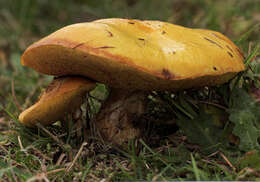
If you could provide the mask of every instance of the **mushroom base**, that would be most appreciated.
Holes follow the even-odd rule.
[[[96,118],[96,126],[100,134],[104,140],[112,143],[113,144],[122,144],[130,139],[137,138],[141,136],[141,124],[140,120],[145,111],[147,100],[147,93],[140,91],[132,91],[120,89],[111,88],[110,94],[108,98],[102,107]]]

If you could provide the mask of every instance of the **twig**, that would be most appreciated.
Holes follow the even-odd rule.
[[[211,157],[214,156],[220,152],[218,151],[217,151],[213,153],[207,156],[207,157]]]
[[[202,103],[215,106],[221,109],[225,110],[229,109],[219,104],[211,102],[205,101],[196,101],[194,102],[201,103]]]
[[[8,151],[4,146],[0,145],[1,151],[4,151],[7,155],[9,152]]]
[[[59,156],[59,157],[55,165],[58,166],[59,166],[66,155],[63,153]]]
[[[56,169],[49,171],[46,172],[47,176],[48,175],[62,171],[66,170],[64,169],[66,168],[59,168],[61,169]]]
[[[223,153],[219,152],[221,153],[219,153],[220,155],[231,168],[235,171],[236,171],[236,169],[232,164]]]
[[[67,172],[71,171],[70,170],[74,165],[80,155],[81,154],[84,147],[85,146],[87,145],[87,142],[83,142],[80,148],[72,162],[67,168],[66,167],[65,173],[66,171],[65,176]]]
[[[43,159],[50,161],[52,161],[52,158],[51,158],[44,154],[38,149],[34,147],[32,147],[33,151],[34,154],[37,155],[41,156]]]
[[[41,181],[50,182],[45,173],[41,173],[37,174],[34,176],[28,179],[26,182]]]
[[[214,163],[210,161],[205,159],[201,159],[201,161],[205,162],[205,163],[214,165]]]
[[[76,161],[82,152],[82,151],[85,145],[86,147],[87,143],[88,142],[83,142],[79,150],[74,159],[69,166],[65,169],[65,174],[64,172],[63,178],[67,175],[70,170],[74,165]],[[52,181],[53,182],[55,182],[58,177],[60,177],[60,175],[56,175]]]
[[[90,173],[91,174],[87,174],[91,177],[95,179],[93,180],[100,181],[100,178],[96,177],[94,174]]]
[[[19,145],[22,151],[24,151],[24,148],[22,144],[20,136],[17,137]]]
[[[258,177],[260,176],[256,174],[258,173],[257,172],[255,169],[248,167],[247,167],[243,169],[239,172],[237,179],[236,177],[236,181],[241,181],[245,179],[245,178],[250,176],[257,175]]]
[[[221,168],[231,174],[233,172],[231,170],[224,165],[222,164],[217,164],[221,166]],[[202,160],[203,162],[216,166],[216,163],[209,160],[203,159]]]

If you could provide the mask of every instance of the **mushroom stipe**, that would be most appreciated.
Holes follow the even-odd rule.
[[[26,49],[21,60],[22,65],[30,67],[43,74],[66,77],[54,81],[51,90],[45,92],[38,102],[20,115],[19,120],[27,126],[33,126],[38,122],[45,124],[50,124],[62,118],[67,112],[71,112],[82,103],[82,96],[94,88],[96,81],[105,84],[111,88],[110,95],[96,117],[96,125],[101,135],[106,140],[118,144],[141,135],[141,131],[138,124],[134,126],[133,122],[138,120],[145,111],[147,92],[153,90],[164,90],[175,91],[197,87],[218,85],[226,82],[245,69],[243,54],[237,46],[223,34],[210,30],[192,29],[159,21],[147,21],[114,18],[110,19],[102,19],[91,22],[74,24],[63,28],[36,42]],[[79,75],[76,77],[69,77],[72,75]]]

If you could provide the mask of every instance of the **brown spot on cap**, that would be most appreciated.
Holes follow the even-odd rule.
[[[112,32],[111,32],[107,30],[106,30],[108,33],[110,37],[114,37],[113,36]]]
[[[161,72],[165,79],[169,80],[170,79],[174,77],[174,75],[170,73],[170,71],[169,70],[164,68],[162,71],[163,72]]]
[[[233,55],[228,51],[226,52],[230,55],[229,56],[233,58]]]
[[[80,43],[78,44],[71,48],[74,49],[75,49],[83,45],[85,43]]]
[[[223,49],[223,47],[214,41],[205,37],[203,38],[213,44],[217,45],[219,48]]]
[[[116,48],[112,46],[101,46],[103,47],[98,47],[95,49],[103,49],[112,48]]]
[[[136,24],[133,22],[127,22],[130,24]]]
[[[138,40],[144,41],[146,39],[142,38],[138,38]]]
[[[215,33],[212,33],[212,35],[213,35],[219,39],[224,40],[224,39]]]
[[[233,50],[227,45],[226,46],[233,54]]]
[[[163,29],[162,34],[166,34],[166,30],[165,32]]]

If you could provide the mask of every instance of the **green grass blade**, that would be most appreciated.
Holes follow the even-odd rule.
[[[200,173],[195,160],[192,154],[191,155],[191,159],[192,163],[193,171],[195,175],[196,180],[199,181],[201,180],[200,175]]]

